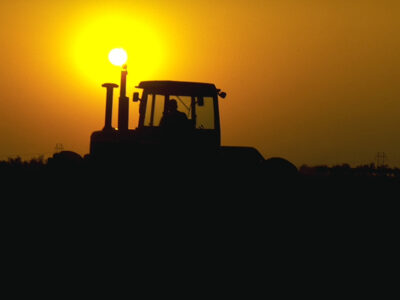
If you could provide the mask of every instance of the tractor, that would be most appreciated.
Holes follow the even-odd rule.
[[[126,81],[127,71],[124,65],[121,74],[121,80],[118,110],[118,128],[112,128],[113,90],[119,86],[113,83],[106,83],[102,85],[106,90],[105,124],[103,129],[92,133],[90,141],[90,157],[95,160],[108,161],[118,164],[133,164],[137,167],[149,168],[149,166],[158,167],[172,164],[196,166],[192,168],[214,168],[226,170],[239,167],[257,169],[264,168],[267,162],[259,152],[253,147],[221,146],[221,131],[219,109],[219,100],[225,98],[226,94],[211,83],[206,83],[175,81],[142,81],[136,88],[142,90],[141,97],[138,92],[133,93],[132,102],[139,102],[139,115],[137,129],[128,129],[129,117],[129,99],[126,95]],[[173,102],[185,120],[177,126],[164,126],[163,120],[168,116],[170,107]],[[283,159],[273,159],[272,165],[285,166],[293,171],[294,165]]]

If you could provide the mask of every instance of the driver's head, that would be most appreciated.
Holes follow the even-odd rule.
[[[168,111],[176,111],[178,107],[177,101],[174,99],[170,99],[168,103]]]

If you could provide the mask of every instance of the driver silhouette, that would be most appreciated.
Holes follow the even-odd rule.
[[[185,113],[179,111],[178,108],[177,101],[174,99],[170,99],[168,103],[167,104],[166,110],[160,122],[160,127],[177,130],[181,130],[188,126],[188,119]]]
[[[176,99],[170,99],[167,104],[166,109],[162,118],[160,122],[160,127],[162,128],[166,144],[167,143],[173,145],[181,145],[187,142],[188,140],[191,127],[190,126],[190,121],[185,113],[179,111]]]

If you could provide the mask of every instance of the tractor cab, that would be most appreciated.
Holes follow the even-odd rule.
[[[171,81],[143,81],[136,87],[143,90],[141,100],[138,93],[134,94],[133,101],[140,101],[139,110],[139,118],[138,131],[148,133],[149,135],[160,136],[167,138],[164,134],[169,134],[174,135],[174,130],[181,140],[176,142],[183,143],[192,143],[199,145],[220,146],[220,125],[218,103],[218,96],[225,97],[226,94],[217,89],[214,84]],[[167,126],[168,122],[165,122],[175,114],[170,112],[171,103],[176,102],[177,110],[176,116],[181,116],[180,119],[185,119],[185,122],[174,122],[175,126]]]
[[[90,153],[94,156],[100,156],[129,155],[140,152],[147,154],[171,147],[210,150],[221,147],[220,124],[218,102],[218,97],[224,98],[226,94],[217,89],[214,84],[172,81],[143,81],[135,88],[142,89],[141,98],[137,91],[133,96],[133,102],[139,102],[139,117],[137,129],[128,129],[129,115],[129,104],[128,99],[125,95],[125,88],[121,88],[121,94],[119,99],[118,120],[118,129],[111,127],[113,89],[119,86],[115,84],[103,84],[107,89],[105,125],[103,130],[93,132],[91,136]],[[167,121],[172,115],[179,116],[180,122]],[[121,87],[125,86],[125,81],[121,83]],[[175,111],[171,113],[171,107],[174,107]],[[166,126],[171,123],[175,126]]]

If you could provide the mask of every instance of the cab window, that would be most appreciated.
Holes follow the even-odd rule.
[[[158,126],[163,115],[165,97],[164,95],[152,94],[148,94],[147,97],[146,108],[146,112],[144,122],[144,126]]]
[[[199,129],[215,129],[214,114],[214,106],[213,97],[198,97],[198,99],[196,102],[196,128]]]

